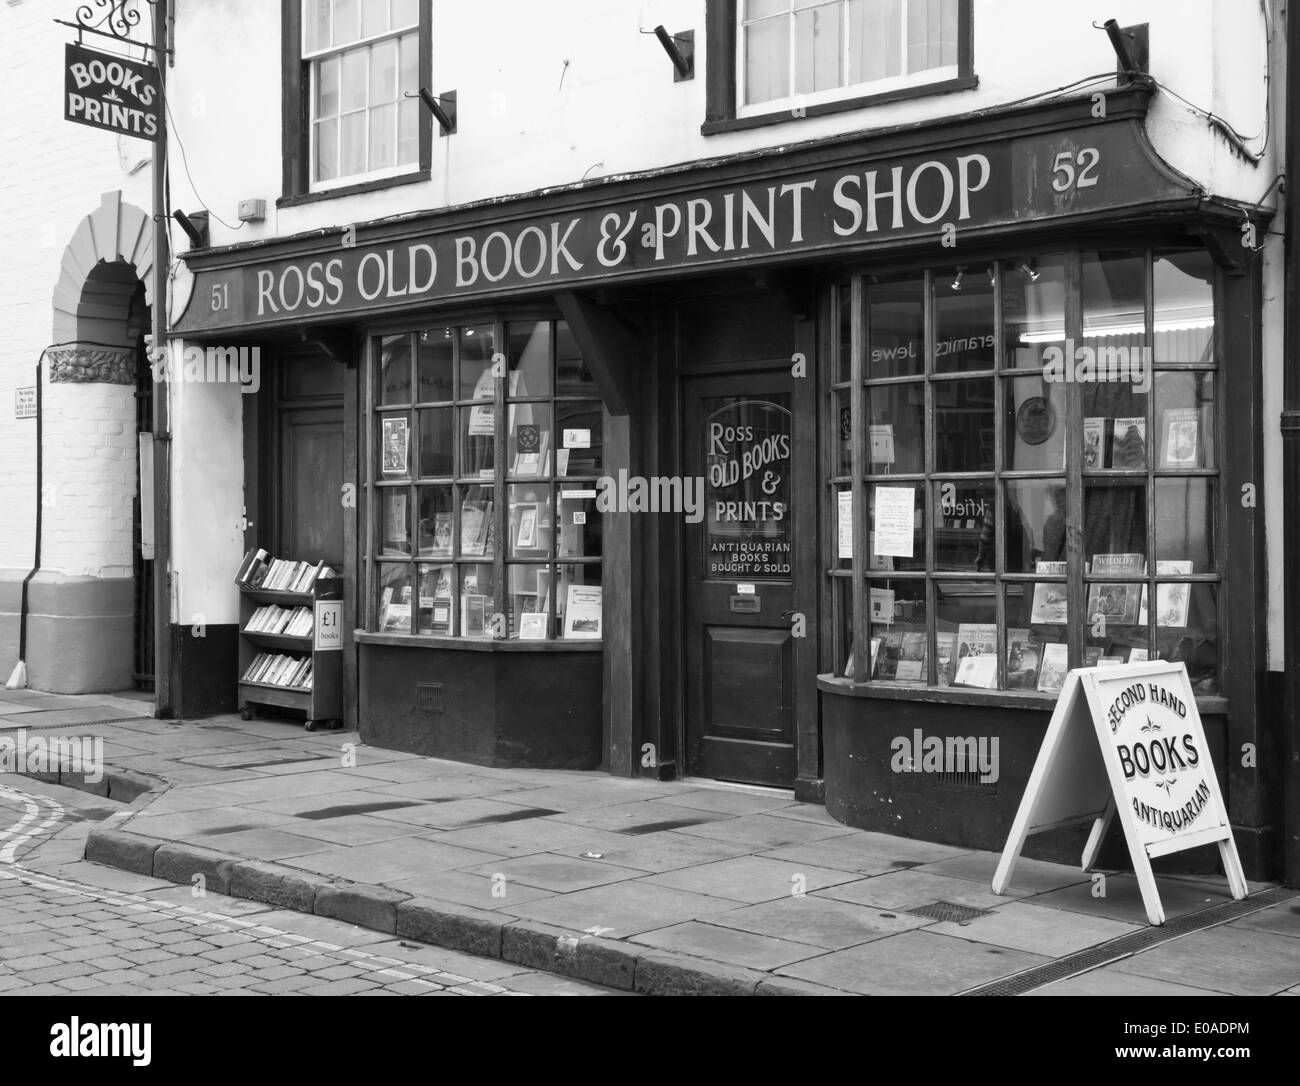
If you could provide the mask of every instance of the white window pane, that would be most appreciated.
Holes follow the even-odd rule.
[[[744,19],[751,20],[761,18],[781,12],[786,12],[790,10],[790,0],[745,0]]]
[[[421,103],[416,99],[402,100],[398,105],[399,115],[399,129],[397,159],[399,165],[417,164],[419,157],[419,125],[421,118]]]
[[[314,124],[315,150],[315,164],[314,169],[315,179],[319,181],[328,181],[338,176],[338,119],[332,118]]]
[[[956,33],[957,27],[957,0],[908,0],[908,71],[912,72],[957,63]]]
[[[361,6],[361,37],[370,37],[380,34],[387,33],[390,28],[389,23],[389,0],[360,0]]]
[[[342,66],[340,96],[341,100],[340,112],[349,112],[367,106],[367,50],[363,48],[342,54]]]
[[[409,26],[418,26],[419,18],[419,5],[418,0],[392,0],[392,17],[391,24],[394,29],[402,29]]]
[[[340,141],[341,145],[341,175],[346,176],[366,172],[367,132],[367,114],[363,111],[344,115],[341,119]]]
[[[840,69],[842,55],[840,7],[836,4],[820,6],[799,12],[795,18],[796,46],[796,92],[802,94],[836,88],[843,84]]]
[[[902,6],[899,0],[849,0],[850,56],[849,83],[854,84],[873,81],[901,75]]]
[[[318,118],[326,118],[336,116],[339,111],[339,62],[337,58],[330,58],[318,62],[314,65],[315,75],[316,98],[314,116]]]
[[[309,52],[329,47],[331,41],[330,32],[330,24],[331,0],[305,0],[304,22],[306,33],[306,48]]]
[[[400,39],[399,83],[398,88],[400,98],[402,93],[416,93],[421,85],[419,74],[419,43],[417,34],[407,34]]]
[[[398,48],[395,39],[374,44],[371,50],[370,63],[370,89],[369,102],[372,107],[395,101],[397,97],[397,62]]]
[[[789,20],[784,18],[755,24],[745,29],[745,103],[750,104],[788,97],[790,93],[789,82]]]
[[[360,15],[359,0],[334,0],[333,25],[332,41],[335,46],[343,45],[357,41],[360,35]]]
[[[369,169],[378,169],[396,165],[396,142],[397,108],[393,103],[372,109],[369,113]]]

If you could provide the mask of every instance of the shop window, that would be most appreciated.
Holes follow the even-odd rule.
[[[838,422],[829,483],[840,525],[831,599],[835,616],[837,673],[859,682],[1056,693],[1068,668],[1159,659],[1185,662],[1197,694],[1218,694],[1223,606],[1216,437],[1219,400],[1211,260],[1204,251],[1057,253],[843,283],[837,290],[832,407]]]
[[[365,184],[391,183],[427,174],[431,155],[431,126],[416,95],[431,64],[429,5],[413,0],[285,0],[285,196],[291,198]]]
[[[592,639],[600,636],[602,525],[596,505],[597,480],[602,470],[602,405],[568,325],[564,321],[516,320],[443,325],[371,339],[372,392],[370,460],[372,552],[370,631],[382,633],[502,640]]]
[[[971,0],[711,0],[708,12],[709,113],[704,131],[725,128],[728,121],[782,120],[916,94],[972,87]]]

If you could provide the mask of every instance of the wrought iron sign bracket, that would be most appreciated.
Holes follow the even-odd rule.
[[[83,35],[88,34],[109,39],[123,45],[130,45],[171,57],[173,50],[167,46],[141,41],[132,37],[132,31],[144,21],[141,10],[136,4],[143,4],[152,9],[167,0],[94,0],[79,5],[76,11],[75,22],[57,19],[52,21],[77,31],[79,44],[83,44]]]

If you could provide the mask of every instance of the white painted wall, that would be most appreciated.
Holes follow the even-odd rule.
[[[213,244],[222,245],[463,203],[872,128],[906,124],[1001,105],[1115,68],[1108,38],[1091,24],[1106,14],[1083,0],[974,0],[976,89],[708,137],[699,133],[705,110],[703,0],[499,0],[491,4],[433,0],[434,66],[429,89],[458,91],[458,134],[434,141],[433,177],[430,182],[275,211],[281,184],[279,4],[254,0],[183,0],[178,28],[173,111],[200,197],[233,225],[240,198],[267,199],[269,221],[233,231],[214,223]],[[1215,110],[1248,135],[1263,127],[1266,56],[1264,18],[1257,0],[1128,0],[1118,14],[1124,24],[1150,22],[1152,75],[1202,109]],[[1157,150],[1173,165],[1223,196],[1256,199],[1271,178],[1270,166],[1243,163],[1195,114],[1163,92],[1153,104],[1148,127]],[[661,22],[674,32],[695,29],[698,76],[675,84],[670,63],[655,38],[637,32]],[[198,206],[185,179],[173,177],[176,203]],[[232,77],[231,57],[239,57],[238,77]]]
[[[150,207],[149,168],[133,169],[150,155],[149,144],[63,121],[64,44],[73,34],[51,20],[72,15],[72,6],[37,0],[0,1],[0,41],[4,42],[5,62],[0,67],[0,99],[5,105],[3,151],[0,155],[0,406],[0,570],[28,571],[33,561],[35,505],[35,421],[14,419],[14,389],[35,384],[35,364],[52,337],[52,295],[65,249],[81,221],[99,207],[104,191],[122,190],[124,202]],[[43,565],[49,572],[110,577],[131,575],[131,497],[134,493],[134,406],[130,390],[116,385],[45,385],[45,469],[47,510]]]

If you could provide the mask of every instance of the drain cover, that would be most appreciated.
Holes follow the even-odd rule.
[[[992,915],[990,911],[938,900],[937,902],[903,911],[909,914],[943,922],[964,923],[985,916]]]

